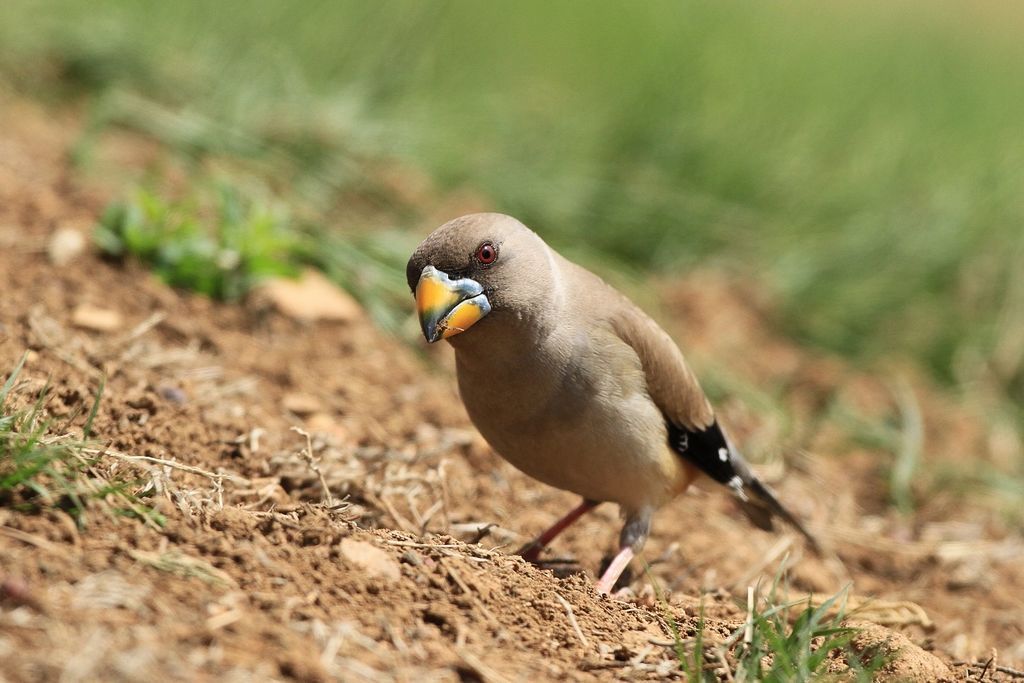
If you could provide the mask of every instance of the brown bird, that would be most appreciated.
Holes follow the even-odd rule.
[[[536,480],[582,495],[584,502],[519,552],[533,562],[544,547],[574,521],[603,501],[618,503],[624,520],[617,554],[596,585],[599,591],[607,594],[648,537],[652,514],[704,474],[732,490],[742,509],[756,526],[770,531],[774,515],[794,526],[817,548],[814,538],[757,478],[723,432],[698,381],[673,340],[644,312],[597,276],[559,255],[531,230],[509,215],[486,213],[458,217],[435,230],[416,248],[407,265],[408,285],[413,290],[423,334],[430,343],[446,338],[454,348],[460,394],[473,424],[499,455]]]

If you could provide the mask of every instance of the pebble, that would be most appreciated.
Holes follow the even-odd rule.
[[[258,293],[260,297],[270,301],[278,311],[289,317],[303,321],[332,321],[347,322],[361,318],[363,314],[360,305],[350,295],[316,270],[306,270],[299,280],[280,278],[269,279],[258,287]]]
[[[81,304],[74,311],[72,315],[72,321],[74,325],[82,328],[100,332],[113,332],[123,327],[123,316],[116,310],[102,308],[88,304]]]
[[[47,252],[49,259],[54,265],[61,266],[66,265],[72,261],[84,251],[87,243],[85,235],[79,229],[68,227],[60,227],[52,234],[47,245]]]

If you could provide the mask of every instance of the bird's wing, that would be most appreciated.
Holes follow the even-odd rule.
[[[778,516],[797,529],[817,548],[817,541],[753,473],[741,454],[734,448],[718,424],[711,406],[697,379],[674,341],[656,322],[623,297],[621,307],[611,318],[612,327],[616,335],[633,349],[639,358],[650,397],[665,417],[670,447],[681,457],[694,464],[714,480],[731,488],[739,500],[744,512],[757,527],[772,530],[772,516]]]
[[[647,315],[623,298],[621,309],[611,319],[612,328],[618,337],[633,349],[640,361],[645,377],[648,394],[670,423],[689,430],[698,431],[706,429],[715,423],[714,412],[695,375],[686,362],[679,348],[664,330]]]

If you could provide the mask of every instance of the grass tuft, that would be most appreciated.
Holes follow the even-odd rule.
[[[94,240],[104,254],[116,259],[135,258],[149,267],[166,283],[221,300],[239,300],[265,278],[297,276],[302,266],[314,266],[355,296],[379,325],[392,332],[398,331],[409,316],[409,293],[404,282],[405,258],[412,248],[409,238],[391,233],[350,236],[333,233],[317,225],[296,223],[282,205],[274,205],[250,192],[245,192],[224,182],[218,182],[214,194],[197,182],[182,199],[172,199],[150,189],[139,188],[131,196],[108,207],[95,231]]]
[[[79,526],[85,526],[87,510],[92,502],[103,502],[111,514],[138,518],[152,525],[164,525],[164,517],[143,500],[142,482],[107,478],[97,470],[95,459],[87,458],[84,452],[89,445],[88,439],[102,394],[103,384],[98,391],[84,429],[85,439],[76,439],[65,436],[54,437],[55,425],[46,415],[45,405],[49,395],[49,386],[43,388],[29,405],[20,409],[9,408],[8,404],[27,357],[25,353],[12,371],[0,391],[0,506],[9,507],[22,512],[38,512],[48,508],[63,510],[73,518]]]
[[[834,650],[847,648],[857,631],[841,625],[843,618],[842,610],[834,616],[827,616],[841,594],[837,594],[816,608],[809,601],[791,624],[788,620],[789,611],[802,603],[775,604],[772,598],[767,599],[762,609],[755,608],[749,617],[752,624],[751,639],[740,648],[736,676],[745,680],[767,680],[774,681],[807,680],[828,672],[829,656]]]
[[[688,683],[700,683],[717,680],[716,671],[728,671],[727,679],[739,683],[761,681],[776,683],[813,680],[831,674],[844,676],[843,680],[870,681],[889,661],[881,653],[871,650],[857,650],[852,644],[859,630],[844,625],[847,590],[843,590],[815,607],[810,600],[785,601],[780,590],[785,565],[784,561],[768,594],[761,600],[755,600],[752,589],[747,606],[747,622],[719,644],[709,647],[705,632],[705,608],[702,600],[696,627],[691,638],[684,639],[679,623],[671,613],[660,586],[646,567],[646,573],[653,586],[672,638],[676,660]],[[793,619],[793,609],[802,607],[801,611]]]
[[[217,299],[234,300],[240,298],[256,283],[267,277],[297,274],[297,255],[304,247],[300,234],[290,226],[284,213],[245,199],[237,190],[221,185],[213,208],[203,205],[198,195],[178,201],[168,200],[149,190],[140,189],[130,199],[112,204],[105,212],[95,233],[95,240],[104,253],[117,257],[131,255],[150,266],[167,284],[196,291]]]

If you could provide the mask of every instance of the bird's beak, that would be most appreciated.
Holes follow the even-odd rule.
[[[422,330],[428,343],[432,343],[455,335],[466,330],[489,313],[491,308],[482,286],[474,280],[467,278],[452,280],[446,273],[428,265],[422,271],[415,292],[417,311]]]

